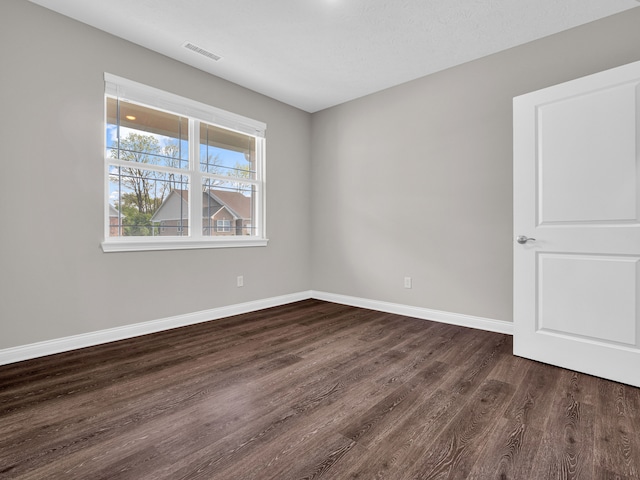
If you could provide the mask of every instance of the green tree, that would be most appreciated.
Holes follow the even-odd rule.
[[[153,228],[150,218],[151,220],[152,213],[143,213],[139,212],[136,206],[122,206],[123,218],[123,236],[149,236],[153,235]]]
[[[165,196],[168,186],[163,182],[157,181],[165,176],[163,173],[145,169],[143,165],[157,165],[162,163],[163,150],[157,138],[151,135],[145,135],[137,133],[130,133],[124,138],[119,140],[119,148],[112,148],[110,153],[112,157],[127,161],[132,165],[120,167],[120,174],[112,176],[112,182],[121,183],[123,187],[132,191],[133,199],[139,213],[152,214]]]

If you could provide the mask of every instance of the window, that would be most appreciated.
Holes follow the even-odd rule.
[[[104,251],[146,250],[266,245],[264,191],[265,127],[263,123],[105,73],[105,171],[106,183]]]
[[[221,232],[230,232],[231,230],[231,224],[230,220],[217,220],[216,223],[216,231]]]

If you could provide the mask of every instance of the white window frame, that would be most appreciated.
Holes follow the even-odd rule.
[[[103,134],[105,179],[104,210],[105,223],[104,238],[101,244],[103,252],[162,250],[266,246],[269,241],[266,237],[265,206],[265,141],[266,125],[262,122],[245,117],[123,78],[105,72],[105,114]],[[174,237],[109,237],[109,166],[119,163],[107,155],[106,134],[106,101],[108,97],[116,98],[189,118],[189,169],[183,173],[189,177],[189,235]],[[256,137],[256,170],[255,179],[243,179],[242,182],[256,186],[253,223],[257,235],[248,235],[215,237],[203,235],[201,214],[192,215],[192,212],[202,212],[202,195],[200,195],[203,178],[216,176],[200,171],[199,158],[199,126],[201,122]]]

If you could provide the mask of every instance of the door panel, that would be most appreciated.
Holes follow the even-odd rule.
[[[588,338],[605,343],[615,343],[636,346],[638,272],[639,258],[629,257],[553,254],[538,255],[538,279],[539,285],[537,330],[544,333],[559,334],[569,337]]]
[[[514,245],[514,354],[634,385],[640,386],[640,219],[640,61],[632,64],[518,97],[514,101],[514,234],[529,237],[530,241]]]
[[[635,84],[624,84],[617,86],[542,105],[537,108],[538,124],[538,162],[540,213],[540,224],[555,223],[631,221],[638,222],[638,202],[636,156],[636,110],[637,88]]]

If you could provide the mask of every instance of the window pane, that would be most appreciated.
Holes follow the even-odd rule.
[[[135,167],[123,167],[111,165],[109,169],[110,190],[109,201],[109,236],[188,236],[188,176],[142,169]]]
[[[204,178],[203,183],[203,236],[228,236],[255,235],[255,201],[256,195],[255,186],[234,181],[221,181],[216,179]]]
[[[256,163],[256,141],[254,137],[222,128],[202,123],[200,127],[200,165],[203,172],[239,178],[256,179],[255,167]]]
[[[107,123],[106,134],[107,156],[111,158],[146,164],[167,166],[177,168],[188,168],[188,122],[187,118],[112,98],[107,98]]]

